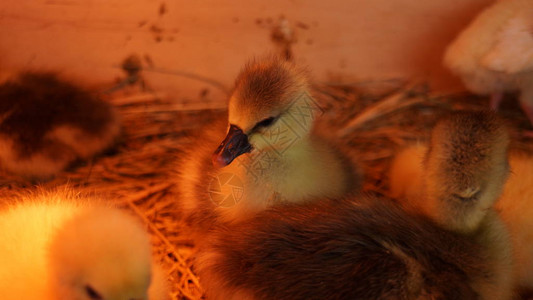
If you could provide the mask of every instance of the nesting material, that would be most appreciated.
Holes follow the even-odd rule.
[[[52,177],[78,159],[88,159],[111,146],[120,132],[120,126],[119,119],[114,110],[110,105],[82,88],[51,73],[26,72],[9,79],[0,85],[0,169],[20,175],[27,178],[40,179]]]
[[[212,103],[205,103],[200,100],[193,102],[194,106],[185,104],[191,99],[169,99],[157,94],[136,94],[114,95],[109,101],[114,104],[123,119],[124,137],[115,154],[98,157],[93,163],[81,163],[77,169],[60,172],[52,181],[46,182],[45,187],[51,187],[63,184],[68,181],[74,187],[84,192],[95,193],[119,206],[137,213],[148,227],[158,260],[169,271],[165,275],[170,279],[171,299],[200,299],[203,293],[197,277],[190,265],[195,248],[181,219],[181,212],[176,204],[175,179],[171,175],[176,157],[191,146],[189,136],[194,131],[206,124],[227,114],[225,110],[212,110]],[[488,107],[488,99],[467,94],[441,95],[430,93],[425,85],[404,85],[401,80],[353,83],[348,85],[332,84],[317,84],[313,86],[313,91],[322,109],[317,121],[332,133],[338,132],[366,111],[366,120],[350,130],[349,134],[338,139],[361,164],[365,178],[363,189],[385,192],[389,187],[385,176],[392,157],[398,150],[415,141],[427,139],[437,117],[451,110],[478,110]],[[519,134],[530,124],[513,100],[505,101],[500,113],[512,126],[512,148],[531,151],[531,141]],[[0,178],[0,197],[12,196],[29,187],[31,183],[7,175]],[[400,101],[418,99],[416,104],[390,109],[386,114],[373,108],[391,97],[400,97]]]
[[[153,262],[149,236],[139,221],[129,214],[90,197],[83,197],[68,188],[48,192],[24,193],[0,212],[0,260],[2,267],[0,271],[0,288],[4,299],[12,300],[25,299],[136,299],[162,300],[168,299],[167,283],[164,273],[158,265]]]

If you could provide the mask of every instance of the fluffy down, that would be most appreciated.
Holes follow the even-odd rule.
[[[52,176],[65,168],[78,159],[88,159],[111,146],[115,141],[121,130],[118,116],[112,107],[99,99],[94,95],[52,73],[27,72],[11,78],[0,84],[0,168],[9,172],[34,179],[45,179]]]
[[[506,251],[500,251],[499,246],[508,244],[503,228],[493,212],[480,226],[480,230],[471,235],[456,234],[441,228],[425,217],[410,215],[386,198],[363,195],[346,201],[325,200],[309,204],[292,204],[275,207],[258,214],[256,218],[226,228],[218,227],[198,257],[196,268],[209,299],[431,299],[489,299],[500,300],[511,299],[511,294],[509,258]]]
[[[343,200],[323,199],[309,203],[295,203],[275,206],[260,213],[255,217],[236,224],[216,227],[209,239],[201,249],[198,261],[198,270],[209,299],[466,299],[511,299],[513,286],[510,243],[506,229],[492,206],[499,196],[507,176],[507,135],[502,125],[491,113],[459,113],[439,122],[432,134],[432,139],[440,142],[428,152],[423,164],[426,172],[417,201],[431,203],[430,207],[438,207],[445,215],[431,211],[406,209],[389,198],[370,195],[359,195]],[[471,143],[481,146],[471,148]]]
[[[527,289],[533,289],[533,200],[533,172],[533,157],[525,154],[512,152],[510,156],[510,168],[511,172],[508,180],[504,187],[503,194],[495,206],[509,230],[512,242],[516,278],[520,286]],[[423,172],[422,165],[428,145],[418,145],[405,148],[396,157],[389,172],[391,192],[394,197],[409,202],[419,197],[420,184]]]
[[[444,57],[444,63],[450,70],[461,78],[467,88],[474,93],[485,95],[492,95],[492,107],[497,108],[503,92],[520,92],[520,102],[531,123],[533,124],[533,34],[533,1],[527,0],[508,0],[504,1],[497,1],[479,14],[466,29],[464,29],[448,47]]]
[[[0,289],[2,293],[2,299],[10,300],[31,299],[53,300],[58,299],[88,300],[93,299],[128,300],[135,299],[167,299],[166,284],[159,267],[152,260],[151,249],[148,235],[141,224],[126,212],[97,203],[95,199],[83,198],[70,191],[66,190],[41,193],[21,196],[16,203],[8,206],[0,214],[0,238],[3,242],[0,246]],[[158,297],[148,297],[149,293]]]
[[[187,153],[181,155],[177,168],[179,173],[177,181],[182,206],[187,220],[196,228],[209,228],[215,222],[231,223],[245,219],[271,206],[283,203],[308,201],[314,197],[340,197],[360,187],[360,177],[353,163],[325,138],[315,134],[313,124],[319,108],[309,91],[306,75],[290,63],[273,58],[249,62],[237,77],[234,91],[229,100],[228,117],[213,123],[197,134]]]

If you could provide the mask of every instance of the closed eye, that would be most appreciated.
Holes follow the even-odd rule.
[[[87,295],[88,295],[90,299],[95,300],[102,300],[103,298],[100,293],[97,292],[92,286],[88,285],[85,286],[85,291]]]
[[[455,199],[459,200],[462,202],[468,202],[477,201],[481,193],[478,191],[472,195],[466,196],[453,193],[452,195]]]
[[[276,119],[276,117],[269,117],[257,123],[252,130],[253,131],[258,130],[258,129],[267,127],[273,124]]]

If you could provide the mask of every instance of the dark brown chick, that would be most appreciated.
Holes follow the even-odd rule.
[[[49,178],[66,167],[76,159],[87,159],[111,146],[120,132],[120,124],[116,113],[110,105],[100,100],[81,88],[50,73],[26,72],[0,84],[0,168],[10,172],[31,178]]]

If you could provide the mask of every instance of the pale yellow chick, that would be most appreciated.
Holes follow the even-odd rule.
[[[496,110],[504,92],[520,92],[520,104],[533,125],[533,1],[527,0],[506,0],[496,2],[480,13],[457,37],[447,48],[444,58],[444,64],[454,73],[460,77],[467,88],[474,93],[484,95],[491,95],[491,107]]]
[[[65,190],[22,196],[17,203],[10,205],[0,212],[0,274],[0,288],[2,299],[9,300],[35,299],[50,300],[156,300],[168,298],[167,282],[160,267],[155,264],[152,258],[149,236],[140,222],[125,212],[99,203],[95,203],[95,199],[81,198],[72,191]]]

